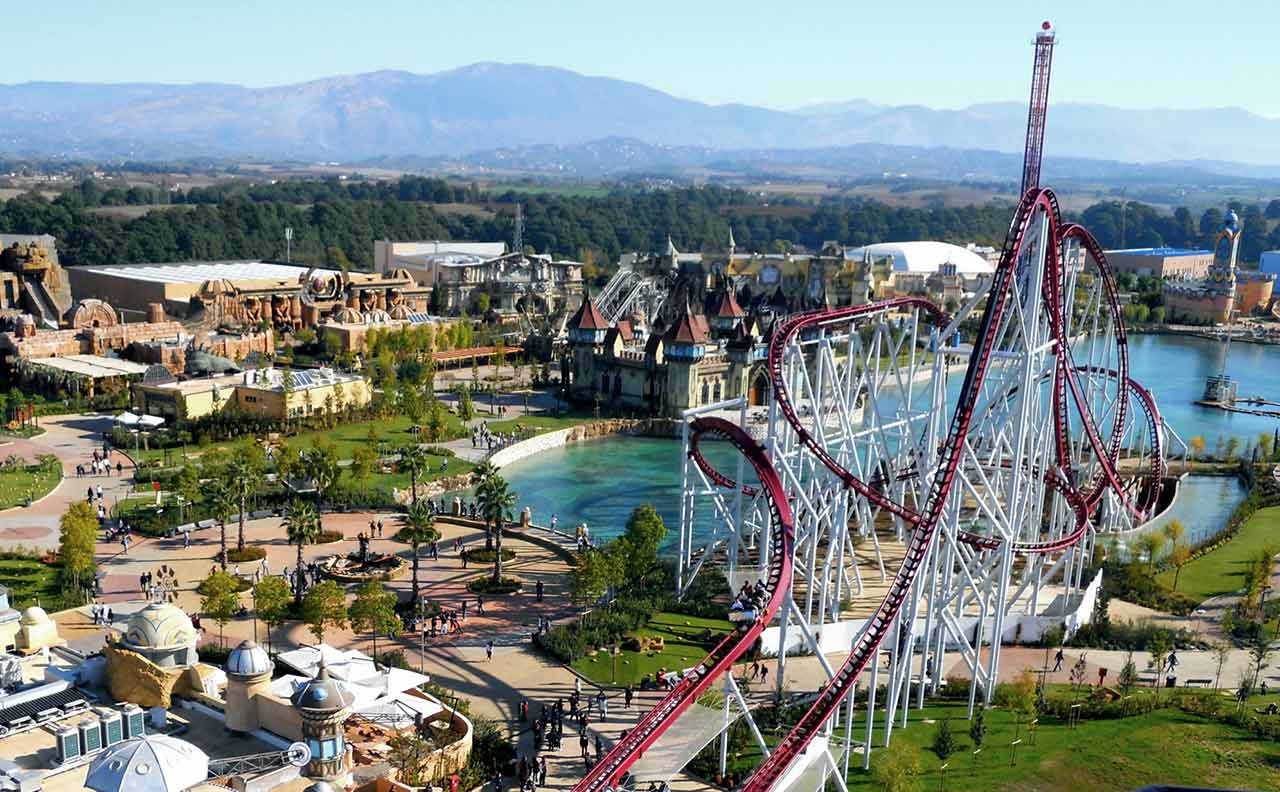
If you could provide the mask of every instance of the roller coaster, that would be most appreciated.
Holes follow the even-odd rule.
[[[908,297],[793,315],[774,327],[764,353],[771,394],[764,428],[752,424],[741,399],[687,411],[677,586],[684,594],[699,575],[724,575],[733,591],[744,581],[765,580],[766,603],[674,684],[674,688],[574,788],[578,792],[625,788],[661,778],[639,772],[639,764],[718,682],[724,685],[723,719],[705,735],[682,734],[685,760],[719,734],[721,773],[725,768],[728,728],[733,717],[746,718],[764,760],[738,788],[747,792],[820,789],[829,782],[842,792],[853,754],[869,766],[876,717],[883,718],[882,742],[940,687],[948,659],[970,678],[968,711],[993,699],[1003,641],[1033,639],[1050,627],[1076,628],[1100,579],[1086,579],[1098,534],[1129,531],[1149,520],[1163,502],[1170,449],[1181,442],[1164,421],[1150,392],[1129,377],[1128,346],[1114,280],[1104,253],[1086,228],[1063,222],[1054,191],[1038,187],[1038,151],[1033,175],[1013,216],[992,279],[951,317],[926,299]],[[788,655],[813,654],[828,679],[794,726],[779,741],[765,741],[733,676],[732,664],[754,650],[777,657],[776,687],[781,694]],[[711,462],[704,439],[725,439],[740,455],[733,476]],[[1037,80],[1041,80],[1040,131],[1052,33],[1047,25],[1037,40]],[[855,692],[865,674],[865,723],[855,729]],[[872,595],[877,570],[883,592],[870,612],[859,612]],[[838,668],[826,660],[837,653],[847,656]],[[882,672],[885,703],[877,709]]]

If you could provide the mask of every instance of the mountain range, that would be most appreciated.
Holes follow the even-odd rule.
[[[1022,102],[988,103],[951,111],[915,105],[885,106],[857,99],[784,111],[739,104],[711,105],[677,97],[633,82],[584,75],[558,68],[520,64],[481,63],[429,75],[383,71],[263,88],[224,84],[154,84],[28,83],[0,86],[0,156],[151,160],[203,157],[342,161],[348,163],[382,157],[456,157],[530,146],[579,146],[604,139],[636,141],[640,145],[716,152],[832,149],[870,144],[923,148],[939,147],[1016,154],[1022,149],[1027,110]],[[1050,106],[1045,147],[1049,156],[1140,163],[1203,161],[1230,164],[1236,175],[1250,176],[1250,165],[1280,164],[1280,122],[1231,107],[1193,110],[1137,109],[1066,103]]]

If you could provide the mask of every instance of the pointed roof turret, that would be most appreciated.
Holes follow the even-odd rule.
[[[736,246],[731,223],[729,227],[728,240],[728,247],[730,255],[732,255],[736,248]]]
[[[670,234],[668,234],[667,239],[666,255],[674,259],[678,257],[679,253],[674,245],[673,240]]]
[[[593,331],[603,331],[609,329],[609,325],[594,304],[588,291],[584,291],[583,301],[577,311],[570,320],[569,325],[570,329]]]
[[[714,312],[715,317],[721,319],[739,319],[745,316],[745,313],[738,303],[732,287],[728,287],[721,294]]]
[[[672,343],[694,345],[706,344],[708,338],[707,331],[703,323],[697,321],[686,302],[684,309],[676,318],[671,328],[667,334],[667,340]]]

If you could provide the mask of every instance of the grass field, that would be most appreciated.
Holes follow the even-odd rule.
[[[986,734],[976,760],[964,702],[937,702],[919,710],[912,709],[905,729],[895,724],[892,741],[912,745],[920,761],[919,789],[961,792],[1056,792],[1060,790],[1089,790],[1093,792],[1125,792],[1151,784],[1175,784],[1244,789],[1275,789],[1280,772],[1280,744],[1259,738],[1232,726],[1170,708],[1123,719],[1083,721],[1074,729],[1059,721],[1041,720],[1032,731],[1024,724],[1018,725],[1009,711],[995,707],[985,712]],[[861,770],[861,752],[853,755],[846,784],[850,790],[882,790],[873,773],[883,742],[883,712],[878,715],[873,733],[872,771]],[[729,771],[741,776],[761,762],[758,748],[749,739],[730,760]],[[931,750],[940,721],[949,718],[957,749],[945,761]],[[854,739],[860,741],[865,736],[865,708],[854,719]],[[843,744],[844,729],[838,729],[832,743]],[[1263,698],[1254,698],[1250,705],[1263,705]],[[766,740],[777,740],[771,729]],[[947,764],[944,783],[942,765]]]
[[[663,651],[642,653],[624,650],[614,657],[604,653],[578,659],[571,666],[576,670],[598,684],[637,685],[644,676],[651,676],[657,669],[678,670],[690,667],[703,659],[715,642],[732,628],[727,620],[702,618],[662,612],[655,615],[647,626],[636,631],[636,635],[647,637],[662,637],[665,641]],[[711,637],[710,641],[701,639],[709,633]]]
[[[1250,561],[1268,544],[1280,546],[1280,506],[1258,510],[1236,536],[1222,546],[1195,559],[1184,566],[1178,580],[1178,590],[1200,601],[1210,597],[1234,592],[1243,588],[1245,572]],[[1174,577],[1173,569],[1159,574],[1160,581],[1172,586]]]
[[[1035,730],[1034,744],[1025,725],[1017,729],[1021,741],[1014,754],[1015,724],[1010,712],[996,708],[986,713],[987,734],[978,762],[974,762],[963,703],[929,706],[903,729],[895,729],[893,740],[904,739],[921,751],[925,789],[939,789],[941,761],[930,749],[940,719],[948,717],[961,750],[950,757],[944,786],[955,792],[1047,792],[1067,789],[1106,792],[1137,789],[1147,784],[1178,784],[1230,788],[1274,789],[1280,774],[1280,744],[1256,738],[1239,729],[1175,710],[1159,710],[1146,715],[1112,720],[1086,721],[1074,730],[1059,722],[1040,723]],[[872,775],[859,769],[849,773],[849,790],[880,790]]]
[[[61,609],[62,597],[58,579],[58,571],[56,567],[45,564],[33,558],[0,557],[0,584],[9,590],[11,608],[19,610],[31,605],[38,605],[51,612]]]
[[[29,465],[0,472],[0,509],[6,509],[26,503],[28,499],[33,502],[44,496],[57,486],[62,477],[61,466],[55,460],[49,465]]]

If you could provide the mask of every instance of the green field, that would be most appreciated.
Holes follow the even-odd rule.
[[[39,605],[50,612],[61,609],[62,603],[61,589],[58,580],[58,568],[43,563],[33,558],[10,556],[0,557],[0,584],[9,590],[11,607],[20,610],[31,605]]]
[[[919,789],[961,792],[1058,792],[1062,790],[1089,790],[1093,792],[1126,792],[1150,784],[1176,784],[1245,789],[1275,789],[1280,773],[1280,744],[1256,737],[1235,727],[1175,709],[1164,709],[1137,716],[1107,720],[1083,720],[1074,730],[1061,721],[1041,720],[1032,731],[1026,724],[1017,725],[1011,713],[998,707],[985,713],[986,733],[981,751],[975,758],[964,702],[936,702],[920,710],[912,709],[905,729],[895,724],[892,742],[912,746],[920,761]],[[873,732],[872,772],[861,770],[861,752],[853,755],[847,780],[849,790],[883,790],[873,775],[877,756],[883,756],[883,712],[879,712]],[[759,749],[743,733],[735,743],[728,767],[739,779],[760,763]],[[957,750],[944,761],[931,750],[940,720],[949,719]],[[865,736],[865,711],[863,707],[854,718],[854,740],[859,741]],[[843,746],[844,728],[834,735],[832,743]],[[782,733],[768,728],[766,740],[775,741]],[[1254,697],[1249,705],[1262,706],[1265,699]]]
[[[21,466],[8,470],[0,471],[0,509],[5,509],[35,501],[52,491],[60,482],[62,478],[61,466],[55,458],[51,463]]]
[[[664,643],[663,651],[640,653],[623,649],[615,658],[604,652],[576,660],[571,667],[592,681],[604,685],[639,685],[640,680],[661,668],[673,671],[685,669],[701,661],[718,640],[732,628],[727,620],[702,618],[661,612],[654,615],[648,625],[636,631],[636,635],[647,637],[663,637]],[[711,640],[702,640],[709,632]]]
[[[1214,596],[1233,593],[1243,588],[1245,573],[1250,561],[1268,544],[1280,546],[1280,506],[1258,510],[1232,539],[1221,546],[1191,561],[1184,566],[1178,579],[1178,592],[1187,594],[1198,601]],[[1173,569],[1158,574],[1160,581],[1172,587],[1174,577]]]

